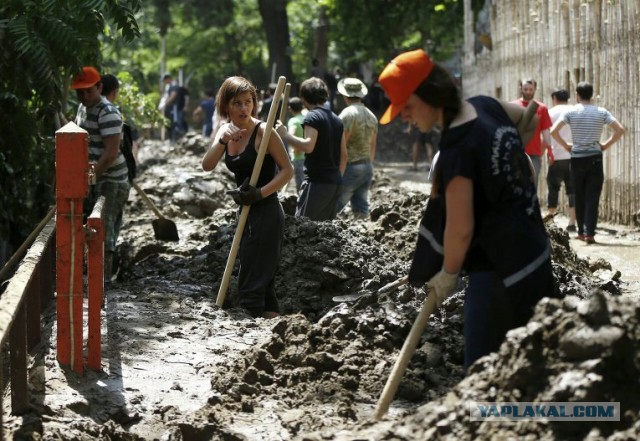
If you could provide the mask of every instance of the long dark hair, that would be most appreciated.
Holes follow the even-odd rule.
[[[443,130],[446,130],[461,109],[461,93],[454,79],[448,71],[436,63],[427,78],[418,86],[414,93],[424,102],[434,107],[443,108],[444,112]]]

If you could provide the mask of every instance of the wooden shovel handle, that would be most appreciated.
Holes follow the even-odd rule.
[[[408,364],[411,359],[430,316],[436,307],[435,297],[434,293],[429,292],[428,296],[419,313],[402,348],[398,358],[394,366],[380,397],[374,414],[373,419],[377,421],[385,415],[397,391],[400,382]]]
[[[392,291],[395,289],[408,283],[408,275],[406,275],[399,279],[384,286],[379,289],[377,293],[381,294]]]
[[[518,133],[523,133],[526,129],[530,122],[536,114],[539,106],[537,102],[532,99],[531,101],[525,110],[522,117],[517,126]]]
[[[285,117],[286,117],[289,98],[290,93],[291,83],[286,83],[284,90],[281,109],[280,111],[279,120],[282,124],[286,124]]]
[[[156,215],[159,219],[163,219],[165,218],[142,189],[139,186],[136,182],[131,182],[132,185],[140,195],[144,201],[148,206]]]

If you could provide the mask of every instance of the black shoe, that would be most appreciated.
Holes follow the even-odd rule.
[[[566,231],[569,232],[576,232],[577,230],[576,226],[574,225],[569,225],[566,227]]]

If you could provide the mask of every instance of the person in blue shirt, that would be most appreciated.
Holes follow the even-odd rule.
[[[211,136],[213,129],[213,118],[215,110],[215,104],[214,91],[209,89],[205,91],[205,97],[194,110],[192,114],[193,119],[197,121],[202,118],[203,124],[202,131],[202,135],[208,138]]]
[[[304,169],[305,176],[301,186],[296,209],[296,217],[306,217],[312,220],[321,221],[334,219],[337,213],[338,203],[342,187],[342,177],[346,169],[347,157],[347,150],[343,124],[339,117],[324,105],[329,96],[328,88],[324,81],[314,76],[302,82],[300,90],[300,97],[304,105],[308,110],[303,122],[303,137],[298,137],[288,133],[286,127],[280,123],[277,127],[278,133],[286,144],[305,152]]]

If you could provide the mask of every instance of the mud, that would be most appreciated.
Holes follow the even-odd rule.
[[[313,440],[517,439],[636,439],[640,431],[638,393],[640,309],[625,291],[623,276],[605,259],[591,261],[577,257],[570,236],[552,222],[547,225],[553,248],[553,268],[562,300],[543,300],[527,327],[512,331],[498,352],[482,359],[463,376],[462,291],[453,296],[430,319],[385,420],[374,424],[370,418],[395,360],[425,298],[425,291],[406,286],[381,296],[375,290],[407,273],[416,237],[416,226],[426,199],[426,180],[413,187],[402,186],[388,169],[376,169],[370,220],[360,221],[345,215],[332,222],[315,223],[292,217],[295,201],[291,185],[281,197],[287,213],[284,250],[276,286],[284,316],[274,319],[253,319],[243,310],[234,306],[236,265],[224,309],[215,304],[235,228],[236,209],[225,191],[236,186],[223,165],[213,173],[200,172],[199,162],[207,146],[199,136],[191,136],[176,146],[149,141],[141,152],[140,184],[167,217],[177,222],[180,242],[155,241],[151,221],[155,218],[132,189],[117,259],[117,279],[108,289],[103,324],[103,370],[77,377],[55,361],[55,311],[48,311],[43,355],[30,360],[31,410],[24,416],[5,416],[5,434],[16,439]],[[476,423],[469,420],[468,401],[621,401],[624,417],[620,423]],[[356,302],[336,304],[333,296],[364,293]]]

